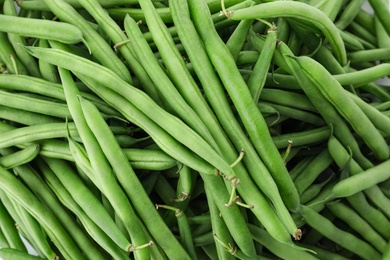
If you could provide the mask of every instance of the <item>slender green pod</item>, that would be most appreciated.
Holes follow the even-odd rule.
[[[158,222],[156,218],[152,219],[151,217],[152,213],[155,218],[157,216],[151,212],[157,212],[154,210],[150,210],[145,206],[150,205],[150,200],[143,196],[142,201],[140,197],[140,187],[134,188],[135,182],[131,186],[127,185],[129,177],[129,172],[133,172],[129,163],[125,155],[119,151],[121,150],[118,145],[115,145],[115,141],[111,142],[113,138],[109,128],[106,124],[96,108],[89,102],[81,99],[81,105],[85,114],[86,120],[97,140],[102,148],[102,150],[113,168],[119,181],[125,189],[127,196],[131,199],[132,203],[138,212],[138,214],[142,214],[143,218],[143,222],[149,226],[149,230],[152,230],[151,226],[151,221],[155,223],[153,225],[156,230],[152,232],[158,244],[161,246],[165,243],[170,243],[170,247],[178,242],[171,236],[167,237],[169,233],[165,232],[163,237],[161,236],[162,232],[158,231],[166,229],[165,228],[162,222]],[[185,256],[186,255],[179,246],[174,248],[175,253]],[[133,196],[134,192],[138,192],[137,199]],[[171,251],[165,246],[164,249],[167,253]],[[142,204],[143,209],[141,211],[140,204]],[[159,232],[159,236],[154,232]],[[143,239],[141,236],[137,239]],[[139,250],[143,250],[146,248],[142,248]],[[122,157],[118,155],[123,154]]]
[[[26,68],[21,62],[17,56],[10,42],[9,42],[7,33],[0,31],[0,59],[1,63],[3,63],[4,68],[2,73],[19,74],[23,74],[27,75],[28,73],[27,69]]]
[[[339,201],[337,202],[331,202],[327,204],[327,208],[329,208],[332,213],[338,218],[342,220],[350,226],[354,230],[359,234],[369,243],[374,247],[381,253],[383,253],[385,249],[386,245],[386,240],[379,235],[367,222],[352,209],[343,203]]]
[[[26,38],[18,34],[12,33],[8,33],[8,38],[14,49],[17,56],[20,60],[20,61],[25,67],[29,74],[29,75],[37,77],[41,77],[37,62],[36,61],[32,56],[27,53],[23,46],[27,45],[27,43]],[[3,6],[3,11],[4,15],[17,16],[17,11],[13,0],[5,0]]]
[[[91,54],[102,64],[106,67],[111,69],[114,73],[127,82],[132,82],[132,79],[130,73],[125,65],[119,57],[115,53],[112,48],[108,44],[88,22],[73,7],[63,0],[57,0],[53,1],[49,0],[44,0],[45,4],[49,7],[51,12],[52,12],[62,21],[77,27],[82,34],[85,43]],[[57,39],[53,39],[53,41],[57,41]]]
[[[0,14],[0,31],[17,34],[34,38],[60,41],[64,43],[71,44],[75,44],[81,42],[83,39],[83,34],[76,26],[63,22],[57,22],[48,20],[28,18],[14,16],[8,15]]]
[[[381,254],[370,245],[366,242],[357,237],[352,234],[342,230],[337,227],[329,220],[313,210],[310,207],[302,205],[302,216],[305,222],[313,228],[329,239],[335,242],[348,250],[361,257],[367,259],[381,259]]]
[[[224,90],[215,72],[212,64],[208,57],[201,39],[196,31],[195,27],[190,18],[188,5],[181,1],[173,1],[171,5],[174,20],[178,27],[178,31],[181,35],[182,40],[185,45],[191,60],[194,64],[199,78],[200,78],[212,105],[225,130],[228,134],[238,150],[245,146],[245,155],[243,160],[254,178],[255,182],[268,197],[274,201],[272,203],[278,207],[281,218],[285,217],[284,221],[288,222],[289,214],[285,212],[285,207],[278,192],[275,184],[264,165],[259,158],[255,150],[238,123],[233,114],[226,98]],[[256,206],[251,210],[267,228],[274,237],[283,242],[289,244],[291,243],[287,232],[278,219],[265,198],[243,170],[240,163],[235,170],[239,175],[240,180],[245,183],[247,188],[242,189],[240,184],[237,188],[246,203]],[[249,92],[248,99],[253,100]],[[229,55],[227,49],[225,54]],[[259,169],[265,169],[260,172]],[[261,176],[257,173],[262,173]]]
[[[0,258],[4,259],[21,260],[43,260],[44,258],[30,254],[29,253],[20,251],[16,249],[10,248],[1,248],[0,251]]]
[[[46,62],[42,60],[38,60],[38,64],[41,76],[41,78],[54,83],[60,83],[60,80],[56,66],[53,65]],[[44,39],[39,39],[38,44],[39,47],[45,48],[49,48],[50,46],[48,40]]]
[[[234,59],[237,60],[239,54],[242,49],[242,48],[246,41],[247,37],[247,35],[252,26],[254,20],[242,20],[244,21],[240,21],[240,22],[230,36],[226,43],[226,45],[230,51]]]
[[[344,9],[340,15],[338,19],[335,23],[336,27],[342,30],[344,29],[354,20],[362,6],[365,1],[363,0],[360,0],[356,1],[352,1],[347,4]]]
[[[107,87],[113,89],[125,97],[128,101],[132,103],[155,122],[160,125],[180,142],[189,147],[195,153],[225,174],[229,178],[234,178],[235,174],[226,161],[221,158],[215,151],[215,150],[190,128],[177,118],[167,112],[160,107],[143,92],[133,87],[122,80],[114,73],[110,70],[96,63],[60,50],[54,49],[42,49],[38,47],[28,47],[28,49],[33,55],[47,60],[59,66],[75,71],[79,74],[92,78]],[[189,138],[190,134],[192,138]]]
[[[272,58],[276,47],[277,39],[277,28],[273,26],[268,29],[266,39],[262,50],[247,82],[248,87],[252,95],[255,102],[258,102],[259,99],[266,80],[267,73],[271,65]]]
[[[2,180],[0,186],[9,196],[19,203],[40,223],[46,232],[65,257],[80,259],[85,259],[85,258],[79,249],[74,243],[57,219],[23,184],[19,180],[6,170],[0,167],[1,177]]]
[[[32,217],[21,205],[16,202],[12,200],[14,207],[16,211],[20,217],[24,227],[24,231],[29,237],[30,241],[34,241],[34,246],[38,253],[39,252],[42,257],[46,257],[48,259],[54,259],[58,258],[58,257],[51,247],[49,243],[49,238],[35,218]]]
[[[205,49],[208,54],[210,59],[222,81],[232,100],[256,150],[276,182],[283,201],[290,210],[295,211],[299,209],[299,196],[293,183],[289,176],[279,152],[274,145],[265,121],[252,97],[246,84],[239,72],[236,66],[235,62],[226,46],[215,30],[208,10],[204,8],[205,3],[202,1],[188,1],[189,9],[199,34],[204,43]],[[296,231],[289,231],[292,235]],[[262,135],[258,134],[261,131]]]
[[[388,6],[385,1],[381,0],[376,1],[372,0],[367,0],[374,11],[374,13],[382,25],[385,31],[390,35],[390,26],[389,11]]]
[[[275,136],[272,137],[274,144],[278,149],[287,148],[291,140],[294,146],[303,146],[314,145],[322,142],[327,140],[331,132],[330,128],[327,126],[323,126],[321,127],[307,130],[299,132],[292,133],[288,133]]]
[[[328,71],[312,58],[302,56],[294,58],[295,62],[301,67],[303,73],[320,91],[325,97],[350,124],[358,134],[362,137],[365,142],[372,150],[381,161],[385,160],[390,157],[388,145],[380,133],[373,124],[358,106],[353,101],[347,94],[345,89],[336,81]]]
[[[37,164],[45,181],[55,195],[62,204],[76,215],[81,222],[82,226],[98,245],[116,259],[127,259],[128,257],[126,251],[120,248],[104,231],[98,227],[98,226],[86,213],[78,204],[73,198],[71,194],[61,182],[59,178],[55,174],[42,160],[39,160]],[[85,252],[89,257],[93,257],[93,259],[106,259],[106,257],[97,254],[93,255],[89,255],[90,252]]]
[[[350,196],[356,193],[367,189],[373,186],[390,178],[390,160],[381,163],[371,168],[342,180],[335,185],[332,190],[331,198],[338,198]]]
[[[0,157],[0,165],[4,168],[6,169],[13,168],[20,165],[25,164],[31,161],[38,155],[40,151],[40,147],[39,144],[32,144],[23,149],[13,153]]]
[[[16,249],[22,252],[27,252],[26,246],[24,244],[20,236],[19,235],[16,224],[12,217],[3,203],[3,201],[0,201],[0,211],[1,215],[0,224],[0,228],[9,247]]]
[[[230,12],[229,15],[230,19],[237,20],[282,17],[290,17],[299,21],[300,21],[307,26],[311,27],[315,30],[320,30],[329,41],[334,53],[338,60],[343,65],[345,65],[347,61],[344,43],[334,24],[323,12],[312,6],[303,3],[291,1],[283,2],[277,1],[273,2],[255,5],[250,7]]]

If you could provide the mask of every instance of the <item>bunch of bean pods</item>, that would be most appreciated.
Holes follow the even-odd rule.
[[[292,1],[246,0],[0,0],[0,259],[68,259],[72,260],[137,259],[326,259],[390,259],[390,89],[384,81],[390,74],[390,14],[388,0],[308,0]]]

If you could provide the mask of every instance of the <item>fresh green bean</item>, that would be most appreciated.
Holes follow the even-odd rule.
[[[131,76],[128,70],[125,65],[115,53],[109,45],[74,8],[63,0],[49,1],[45,0],[44,2],[57,17],[62,21],[69,23],[69,24],[77,27],[81,32],[87,47],[92,55],[102,64],[106,67],[109,68],[127,82],[132,82]]]
[[[265,3],[235,11],[232,11],[229,15],[231,19],[236,20],[281,17],[290,17],[294,19],[302,21],[306,25],[313,27],[314,30],[319,29],[328,39],[336,57],[341,64],[345,65],[347,61],[344,43],[333,22],[322,12],[316,8],[309,5],[298,2],[291,1],[285,2],[280,2],[276,1],[276,2]]]
[[[15,200],[23,206],[42,226],[58,248],[60,249],[62,254],[66,257],[80,259],[84,259],[83,255],[64,229],[57,219],[29,190],[10,173],[3,168],[0,168],[1,174],[1,188]]]
[[[278,149],[287,148],[288,146],[289,141],[292,141],[294,146],[305,146],[317,144],[327,140],[330,134],[330,128],[327,126],[317,128],[303,131],[299,132],[283,134],[277,136],[273,136],[272,139],[274,143],[274,144]]]
[[[376,45],[377,47],[377,39],[375,35],[371,32],[369,31],[359,24],[357,22],[353,21],[349,26],[349,31],[359,38],[364,41],[363,44],[367,44],[367,43],[375,48]]]
[[[267,73],[269,69],[275,48],[276,48],[277,34],[277,27],[272,27],[267,30],[267,35],[265,43],[263,48],[256,63],[250,76],[247,82],[248,87],[256,103],[259,99],[266,80]]]
[[[331,222],[327,219],[307,206],[302,205],[302,216],[306,223],[329,239],[335,242],[348,250],[361,257],[367,259],[380,259],[381,255],[372,246],[348,232],[344,231],[337,227]]]
[[[370,5],[374,11],[374,13],[380,22],[387,33],[388,34],[390,35],[390,25],[389,12],[388,7],[385,1],[381,0],[377,1],[369,0],[368,1]]]
[[[83,210],[72,197],[71,193],[70,193],[56,176],[54,172],[41,160],[38,163],[38,167],[46,182],[58,199],[64,206],[72,211],[78,218],[82,222],[82,226],[86,229],[87,233],[105,250],[111,255],[117,259],[125,259],[129,257],[124,250],[119,248],[119,247],[103,230],[98,227],[96,223],[92,221],[90,217]],[[94,255],[93,258],[101,259],[105,259],[104,256]]]
[[[67,23],[61,22],[56,22],[47,20],[39,19],[26,18],[0,14],[0,31],[17,34],[30,37],[36,38],[40,38],[50,40],[55,40],[63,42],[69,44],[75,44],[83,41],[83,35],[81,31],[75,26]]]
[[[124,20],[124,19],[127,14],[131,16],[134,20],[138,21],[141,20],[145,20],[145,15],[142,9],[138,8],[125,8],[122,7],[118,8],[111,8],[107,9],[107,12],[113,19],[118,20]],[[156,11],[161,18],[164,23],[170,23],[172,22],[172,18],[170,13],[170,9],[167,7],[163,8],[156,8]]]
[[[236,67],[234,60],[229,54],[228,50],[215,30],[210,19],[210,15],[204,7],[205,2],[199,1],[189,1],[189,9],[199,34],[204,43],[206,51],[209,55],[210,60],[216,69],[237,110],[254,146],[276,182],[284,202],[293,211],[299,209],[299,199],[295,188],[289,176],[279,152],[277,150],[270,137],[268,128],[251,95],[248,88]],[[295,236],[296,229],[292,227],[288,227],[289,233]],[[283,223],[288,226],[288,220]],[[265,133],[262,135],[258,135],[259,132]],[[263,149],[267,147],[266,151]]]
[[[254,239],[263,245],[274,254],[280,258],[291,259],[317,259],[313,254],[299,250],[289,247],[282,243],[276,240],[265,230],[252,224],[248,224],[251,231],[253,239]]]
[[[338,19],[335,23],[336,27],[342,30],[344,29],[354,20],[362,6],[364,2],[364,0],[359,0],[357,1],[350,1],[346,6],[342,12]]]
[[[237,59],[239,54],[242,49],[242,48],[245,43],[247,37],[246,37],[252,25],[253,21],[254,20],[243,20],[245,21],[241,21],[230,36],[226,43],[226,45],[230,51],[232,55],[235,60]]]
[[[18,233],[18,232],[15,221],[14,221],[9,213],[3,203],[3,201],[0,201],[0,208],[1,216],[2,216],[0,220],[0,228],[7,242],[11,248],[14,248],[19,250],[22,252],[27,252],[26,246],[25,246]]]
[[[0,251],[0,257],[3,259],[22,260],[41,260],[45,259],[38,256],[37,256],[11,248],[1,248]]]
[[[39,224],[36,219],[35,219],[18,203],[12,200],[14,207],[16,211],[20,217],[22,222],[25,229],[23,230],[29,237],[30,241],[34,241],[34,248],[40,253],[39,255],[48,259],[56,259],[57,257],[56,253],[53,250],[49,244],[49,240],[47,235]]]
[[[300,67],[304,75],[316,86],[325,97],[349,123],[359,135],[363,138],[365,142],[373,151],[380,160],[386,160],[389,156],[389,151],[387,143],[379,132],[363,112],[352,100],[341,86],[321,65],[311,58],[305,57],[299,57],[294,59]],[[327,84],[323,83],[327,82]]]
[[[370,61],[385,60],[390,59],[390,54],[389,56],[390,48],[377,48],[379,49],[365,50],[353,52],[349,52],[347,55],[349,61],[352,62],[359,62]]]
[[[4,168],[6,169],[15,167],[29,162],[33,160],[38,154],[40,150],[40,146],[37,144],[32,144],[34,145],[30,145],[25,148],[21,150],[5,156],[0,157],[0,165]]]
[[[27,41],[24,37],[17,34],[12,33],[8,33],[8,36],[9,40],[13,47],[17,56],[25,67],[29,74],[29,75],[37,77],[41,77],[41,76],[36,60],[30,55],[26,52],[23,46],[27,45]],[[3,11],[4,15],[17,16],[17,11],[13,0],[5,0],[3,6]]]
[[[8,40],[8,36],[7,33],[0,31],[0,60],[4,65],[5,67],[3,73],[20,74],[28,74],[28,72],[26,68],[21,62],[17,56],[11,44]]]
[[[386,240],[381,237],[369,224],[352,209],[346,205],[339,201],[337,202],[332,202],[327,204],[327,206],[334,215],[338,218],[342,220],[346,223],[369,243],[374,247],[380,252],[383,253],[385,249],[386,245]]]
[[[46,62],[42,60],[38,60],[38,64],[41,76],[41,78],[54,83],[58,83],[60,82],[60,78],[59,77],[58,72],[55,66]],[[38,46],[44,48],[49,48],[50,46],[48,40],[44,39],[39,39],[39,41]]]
[[[326,180],[322,181],[323,182],[313,184],[309,187],[302,193],[300,198],[302,204],[305,204],[316,197],[321,191],[322,188],[330,181],[334,179],[334,173],[333,173],[329,175],[329,176]]]

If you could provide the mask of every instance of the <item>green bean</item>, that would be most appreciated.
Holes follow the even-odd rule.
[[[217,147],[214,140],[205,124],[206,121],[202,121],[203,116],[209,115],[203,113],[201,117],[197,107],[204,108],[200,105],[205,102],[203,98],[200,103],[195,101],[199,100],[200,91],[189,86],[195,82],[188,75],[188,71],[183,71],[184,67],[184,62],[180,57],[180,60],[172,58],[178,55],[177,50],[172,47],[172,43],[168,37],[167,33],[161,35],[155,33],[158,31],[164,32],[163,24],[157,22],[158,20],[153,10],[149,7],[148,9],[150,14],[146,16],[151,18],[150,23],[156,24],[157,28],[150,26],[152,35],[158,43],[163,45],[159,45],[161,54],[163,55],[165,64],[170,72],[171,80],[169,78],[156,61],[152,52],[144,40],[142,42],[142,34],[137,24],[130,16],[126,16],[125,23],[125,28],[135,49],[136,48],[138,57],[142,65],[143,65],[165,99],[176,114],[206,140],[208,140],[213,147]],[[172,73],[172,67],[176,70],[180,70],[181,74]],[[168,54],[160,47],[170,48]],[[184,82],[185,79],[185,87],[181,84],[176,83],[180,81]],[[170,53],[169,60],[166,59]]]
[[[342,30],[346,28],[354,20],[362,6],[364,2],[364,0],[360,0],[358,1],[352,1],[348,3],[342,12],[338,19],[335,23],[336,27]]]
[[[46,100],[8,92],[0,90],[0,101],[1,105],[19,109],[30,111],[46,115],[63,118],[70,117],[69,111],[65,104]]]
[[[28,18],[0,14],[0,31],[17,34],[29,37],[36,38],[40,38],[50,40],[55,40],[63,42],[69,44],[75,44],[81,42],[83,39],[83,35],[81,31],[75,26],[62,22],[56,22],[47,20]]]
[[[280,258],[291,259],[318,259],[312,254],[299,250],[289,247],[282,243],[276,240],[271,236],[264,229],[251,224],[248,225],[251,231],[253,239],[254,239],[263,245],[274,254]]]
[[[79,219],[89,235],[104,249],[111,255],[117,259],[125,259],[129,257],[124,250],[119,248],[109,236],[94,222],[90,218],[77,203],[73,198],[71,194],[56,176],[54,172],[41,160],[38,162],[38,166],[47,184],[51,189],[58,199],[64,206],[72,211]],[[95,255],[91,257],[99,259],[105,259],[103,256]]]
[[[321,0],[314,4],[311,4],[315,7],[319,9],[327,15],[332,22],[334,22],[337,17],[338,14],[345,4],[346,1],[342,1],[332,2],[324,0]]]
[[[8,244],[11,248],[14,248],[19,250],[22,252],[27,252],[26,246],[25,246],[18,233],[18,232],[15,221],[12,218],[6,207],[4,206],[3,201],[0,201],[0,208],[1,216],[2,216],[0,220],[0,228]]]
[[[218,208],[215,203],[215,202],[212,197],[211,192],[207,187],[205,189],[206,195],[208,199],[207,201],[209,208],[210,213],[210,217],[213,233],[215,234],[224,241],[229,241],[231,244],[233,241],[233,239],[230,234],[225,222],[221,217]],[[234,259],[234,257],[225,250],[224,249],[220,244],[216,243],[215,243],[217,254],[219,259]]]
[[[390,37],[380,20],[377,16],[372,15],[371,17],[374,18],[370,21],[372,21],[372,26],[369,28],[371,32],[374,32],[374,30],[377,37],[378,45],[379,48],[387,48],[388,45],[390,41]],[[386,8],[390,7],[389,6],[389,4],[385,2]]]
[[[102,64],[106,67],[111,69],[124,80],[131,83],[131,76],[128,70],[124,64],[108,44],[90,25],[75,9],[63,0],[49,1],[43,1],[57,17],[62,21],[66,22],[70,25],[76,26],[82,33],[82,35],[91,54]]]
[[[374,11],[374,13],[380,22],[387,33],[388,34],[390,35],[390,25],[389,12],[386,2],[381,0],[379,1],[367,0]]]
[[[59,123],[63,121],[61,119],[45,115],[32,112],[24,110],[22,110],[0,105],[0,117],[1,119],[10,121],[22,124],[23,125],[34,125],[52,123]]]
[[[212,63],[216,69],[237,110],[254,146],[276,182],[282,197],[288,208],[294,211],[299,208],[299,198],[297,197],[296,190],[290,178],[279,153],[274,144],[271,144],[272,140],[270,137],[268,128],[253,99],[235,64],[226,47],[214,29],[207,9],[203,8],[204,3],[201,1],[189,1],[189,6],[190,12],[194,19],[194,24],[197,29]],[[292,227],[288,227],[290,235],[297,231]],[[258,136],[259,131],[265,135]],[[263,149],[267,145],[267,152]],[[289,225],[287,220],[284,224]],[[274,194],[270,199],[275,197]]]
[[[0,31],[0,61],[4,64],[5,68],[4,67],[4,72],[14,74],[28,74],[28,72],[24,65],[21,62],[17,56],[10,42],[9,42],[7,33]]]
[[[42,225],[46,232],[65,257],[80,259],[84,259],[84,257],[80,251],[52,213],[46,209],[46,208],[27,188],[6,170],[0,167],[2,181],[0,185],[3,190],[19,203]]]
[[[373,151],[380,160],[386,160],[389,156],[389,150],[386,142],[372,123],[357,105],[352,100],[341,86],[322,66],[311,58],[303,57],[294,58],[294,59],[300,67],[304,75],[316,86],[325,97],[349,123],[359,135],[363,138],[365,142]],[[326,87],[322,82],[327,82]]]
[[[229,49],[234,59],[236,60],[245,42],[247,37],[246,37],[252,25],[253,21],[254,20],[244,20],[246,21],[241,21],[232,33],[226,43],[227,48]]]
[[[258,102],[265,82],[267,73],[269,69],[275,48],[276,48],[277,34],[277,27],[272,27],[267,30],[267,36],[265,41],[264,46],[254,67],[252,72],[247,82],[248,87],[252,95],[255,102]]]
[[[390,119],[382,114],[380,111],[369,105],[360,98],[358,96],[354,95],[350,92],[349,95],[353,100],[365,114],[371,121],[375,126],[378,129],[382,132],[383,132],[385,136],[390,136],[390,130],[389,132],[390,124]]]
[[[103,30],[110,38],[115,44],[119,44],[126,41],[127,37],[123,31],[114,21],[110,16],[110,10],[104,10],[103,7],[98,4],[98,1],[89,0],[85,0],[80,2],[83,6],[95,19]],[[128,44],[124,44],[118,49],[123,56],[126,61],[128,66],[134,73],[140,81],[142,86],[145,90],[157,103],[162,104],[159,92],[155,88],[153,83],[147,74],[144,69],[137,60],[134,52]]]
[[[324,149],[323,151],[314,158],[294,181],[295,184],[299,193],[302,194],[315,180],[319,175],[333,163],[333,159],[330,154],[328,150],[329,149]]]
[[[340,181],[337,185],[333,188],[331,197],[335,198],[338,197],[346,197],[369,188],[375,185],[388,179],[390,176],[389,170],[390,160],[381,163],[371,168]]]
[[[41,77],[36,60],[30,55],[26,52],[23,46],[27,45],[26,40],[25,38],[17,34],[12,33],[8,33],[8,38],[14,49],[17,56],[25,67],[29,74],[29,75],[37,77]],[[5,0],[7,1],[4,1],[3,10],[4,15],[17,16],[17,11],[14,4],[14,1],[10,0]]]
[[[324,126],[325,122],[323,119],[315,114],[302,110],[294,108],[276,104],[271,103],[267,102],[263,102],[260,104],[265,104],[269,105],[273,108],[282,116],[289,117],[287,118],[295,119],[300,121],[305,122],[318,126]]]
[[[377,47],[377,40],[376,36],[362,26],[356,22],[353,21],[349,26],[349,31],[353,33],[356,36],[363,40],[363,44],[367,44],[367,43],[372,46],[374,50],[376,45]]]
[[[321,190],[329,181],[333,180],[335,174],[333,173],[329,175],[329,176],[326,180],[322,181],[323,182],[313,184],[309,187],[302,193],[300,198],[302,204],[305,204],[316,197],[321,191]]]
[[[374,95],[376,97],[384,101],[390,101],[390,95],[387,90],[383,87],[373,82],[368,83],[360,87],[363,90]]]
[[[187,251],[191,258],[195,260],[198,259],[196,254],[191,232],[190,226],[186,214],[180,209],[169,206],[163,205],[156,205],[156,208],[164,208],[175,211],[175,215],[177,219],[177,223],[179,231],[180,242]]]
[[[361,8],[356,16],[354,20],[362,26],[363,26],[368,30],[372,32],[376,32],[377,26],[375,23],[375,19],[376,20],[373,14],[362,8]]]
[[[38,60],[38,64],[41,76],[41,78],[42,78],[50,82],[56,83],[60,83],[60,79],[58,73],[58,72],[55,66],[46,62],[42,60]],[[43,39],[39,39],[39,41],[38,46],[44,48],[49,48],[50,46],[48,40]]]
[[[338,31],[345,44],[345,48],[348,50],[353,51],[357,51],[364,50],[365,48],[363,44],[359,39],[358,37],[348,31],[340,30]]]
[[[156,214],[155,212],[153,218],[150,217],[155,210],[150,209],[150,200],[145,197],[141,200],[140,197],[141,192],[139,188],[134,188],[135,184],[133,181],[131,186],[125,184],[129,182],[129,172],[132,172],[128,159],[124,156],[118,156],[120,148],[111,141],[112,137],[107,133],[110,133],[108,126],[106,126],[102,117],[98,117],[98,111],[91,106],[92,105],[85,100],[80,104],[90,107],[85,111],[89,111],[89,115],[85,114],[87,121],[93,132],[96,136],[99,143],[102,147],[103,151],[107,157],[115,171],[119,180],[123,186],[127,194],[131,199],[139,214],[142,214],[143,218],[143,222],[149,226],[149,230],[153,230],[154,237],[160,246],[164,245],[165,243],[176,244],[177,242],[172,238],[167,238],[167,232],[162,232],[165,228],[162,222],[156,222]],[[175,247],[171,253],[185,255],[185,253],[181,251],[180,247]],[[162,248],[169,254],[170,250],[165,246]],[[158,236],[164,233],[164,237]],[[147,204],[149,208],[145,208]],[[99,131],[95,130],[99,128]],[[154,230],[150,227],[154,227]]]
[[[24,231],[29,237],[30,241],[34,241],[34,248],[40,253],[39,255],[48,259],[56,259],[57,257],[56,253],[53,250],[49,244],[49,241],[47,235],[37,221],[18,203],[13,201],[14,206],[16,211],[20,217],[24,227]]]
[[[306,223],[329,239],[335,242],[348,250],[361,257],[367,259],[380,259],[381,257],[379,253],[370,245],[362,240],[347,232],[340,229],[327,219],[318,213],[306,206],[302,206],[302,216]]]
[[[0,257],[3,259],[22,260],[41,260],[45,259],[38,256],[32,255],[28,253],[20,251],[16,249],[10,248],[1,248],[0,251]]]
[[[291,1],[284,3],[278,1],[274,2],[262,4],[231,12],[229,17],[234,20],[262,18],[283,17],[290,17],[299,20],[308,25],[320,30],[328,39],[339,62],[344,65],[347,62],[346,55],[344,48],[344,43],[337,31],[335,26],[327,16],[316,8],[306,4]]]
[[[174,136],[183,143],[189,145],[196,153],[200,155],[206,160],[213,164],[225,174],[229,177],[235,176],[230,166],[216,154],[207,143],[194,133],[191,129],[187,127],[180,121],[170,115],[159,107],[147,96],[142,92],[134,88],[122,81],[111,71],[95,63],[64,52],[60,50],[44,49],[29,47],[29,51],[33,50],[34,56],[41,52],[40,58],[50,59],[51,62],[55,63],[60,62],[65,68],[81,70],[88,75],[88,74],[96,80],[101,80],[97,77],[103,77],[101,82],[105,82],[105,86],[113,88],[125,96],[150,116],[154,120],[160,124]],[[188,139],[190,133],[194,137],[196,141]],[[92,72],[98,68],[99,74]],[[63,57],[60,60],[56,53]],[[76,66],[78,60],[79,61],[81,66]],[[92,66],[93,70],[89,70]],[[46,55],[48,51],[50,54]]]
[[[321,142],[327,140],[330,134],[330,130],[328,126],[325,126],[317,128],[303,131],[294,133],[289,133],[276,136],[273,136],[272,139],[274,143],[275,146],[279,149],[283,148],[287,148],[289,140],[293,141],[294,146],[302,146],[313,145]]]
[[[16,91],[32,93],[38,94],[46,97],[60,100],[65,101],[65,96],[61,84],[53,83],[42,79],[24,75],[4,75],[0,74],[0,84],[1,88],[12,91]],[[95,95],[85,92],[81,92],[82,96],[94,102],[99,108],[103,112],[109,115],[117,115],[119,116],[118,112],[111,108]]]
[[[15,167],[29,162],[35,158],[38,154],[40,150],[40,146],[38,144],[34,144],[26,147],[26,148],[8,155],[0,157],[0,165],[4,168],[6,169]]]
[[[124,192],[120,187],[110,166],[100,146],[96,137],[96,133],[89,120],[93,112],[95,118],[101,116],[97,108],[80,97],[80,104],[77,99],[78,91],[69,71],[59,68],[60,77],[64,86],[64,90],[68,105],[81,138],[82,139],[96,179],[97,185],[112,205],[121,220],[124,224],[129,235],[133,243],[127,250],[131,251],[135,250],[137,246],[140,246],[147,242],[134,211]],[[134,252],[136,258],[141,257],[150,257],[148,248],[147,249]],[[82,104],[86,104],[90,106],[88,114]]]
[[[337,202],[332,202],[327,204],[327,206],[336,217],[342,220],[346,223],[369,243],[374,247],[380,252],[383,253],[385,249],[386,245],[386,241],[362,218],[358,215],[355,211],[339,201]]]
[[[349,161],[350,160],[349,172],[352,176],[360,173],[364,171],[355,161],[350,159],[350,155],[348,152],[332,134],[328,141],[329,150],[333,157],[336,164],[342,169],[346,166]],[[386,216],[390,216],[389,207],[390,209],[390,203],[389,199],[385,197],[383,193],[377,185],[367,188],[364,192],[366,195],[374,205],[383,211]],[[331,197],[332,192],[327,195]],[[328,198],[323,199],[327,200]]]
[[[348,59],[352,62],[359,62],[370,61],[383,60],[390,59],[390,54],[389,56],[390,48],[377,48],[379,49],[365,50],[353,52],[349,52],[347,55]]]
[[[145,20],[145,15],[142,9],[138,8],[126,8],[120,7],[122,8],[111,8],[107,9],[108,14],[114,19],[117,20],[124,20],[125,16],[128,14],[136,21],[141,20]],[[156,10],[158,14],[161,18],[164,23],[170,23],[172,22],[172,18],[170,13],[170,9],[167,7],[163,8],[156,8]]]

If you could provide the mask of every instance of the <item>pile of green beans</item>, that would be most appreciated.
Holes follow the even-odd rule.
[[[390,87],[384,83],[390,75],[390,10],[388,0],[292,1],[244,0],[0,0],[0,259],[67,259],[71,260],[122,259],[325,259],[390,259]]]

